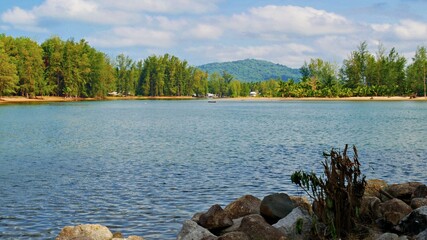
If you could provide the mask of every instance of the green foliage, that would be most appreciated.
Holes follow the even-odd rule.
[[[344,60],[341,68],[321,59],[311,59],[298,70],[265,61],[249,59],[235,62],[206,64],[198,68],[192,67],[188,63],[168,54],[161,56],[150,56],[142,61],[135,62],[128,56],[120,54],[113,61],[103,53],[90,46],[84,39],[77,41],[71,39],[64,41],[57,37],[51,37],[40,45],[31,39],[22,37],[15,38],[0,33],[0,62],[0,95],[20,95],[30,97],[49,95],[71,97],[92,97],[101,98],[114,91],[123,96],[130,95],[155,96],[205,96],[209,92],[221,97],[231,97],[248,96],[252,90],[262,97],[326,97],[330,98],[360,96],[426,95],[427,65],[427,52],[425,47],[418,47],[412,62],[406,67],[406,59],[393,48],[387,53],[381,44],[374,56],[370,53],[366,42],[364,42]]]
[[[180,61],[177,57],[166,54],[162,56],[151,56],[144,60],[141,70],[141,74],[140,74],[136,92],[138,95],[151,96],[190,96],[194,94],[201,96],[207,95],[207,85],[208,75],[204,72],[188,65],[187,61]]]
[[[209,73],[210,75],[216,72],[216,73],[223,74],[224,72],[231,75],[242,82],[255,82],[268,80],[273,79],[281,79],[285,80],[292,79],[299,79],[301,76],[298,69],[293,69],[279,64],[275,64],[267,61],[251,59],[247,59],[245,60],[235,61],[231,62],[217,63],[212,63],[198,66],[198,68]]]
[[[325,178],[318,177],[315,173],[308,173],[301,171],[294,172],[291,177],[291,181],[299,186],[314,200],[313,205],[313,210],[318,218],[329,227],[329,233],[333,239],[344,237],[351,232],[358,218],[358,214],[360,207],[366,184],[365,177],[361,175],[360,167],[356,147],[353,147],[353,160],[347,154],[348,145],[346,145],[342,153],[333,149],[328,153],[324,153],[325,160],[323,164]]]
[[[2,42],[0,38],[0,98],[4,95],[14,94],[17,87],[18,79],[16,65],[14,64],[13,63],[11,58],[6,54],[3,41]]]

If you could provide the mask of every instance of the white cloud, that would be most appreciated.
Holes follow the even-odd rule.
[[[191,38],[204,39],[210,39],[214,40],[220,38],[224,30],[219,27],[213,25],[207,24],[197,24],[196,26],[188,31],[187,32],[188,36],[185,38],[193,39]]]
[[[269,33],[280,33],[289,35],[294,34],[305,36],[312,36],[330,34],[343,34],[355,31],[355,26],[348,20],[344,17],[337,14],[315,9],[310,7],[288,6],[276,6],[271,5],[263,7],[255,8],[250,9],[248,13],[244,13],[232,16],[233,17],[222,24],[228,25],[235,30],[239,31],[242,33],[253,33],[261,36],[262,34]]]
[[[149,47],[159,47],[166,48],[172,46],[174,43],[174,37],[173,33],[165,31],[157,30],[150,29],[141,27],[118,27],[106,32],[98,34],[94,37],[86,37],[89,43],[99,47],[112,47],[116,48],[121,47],[132,47],[136,46]]]
[[[129,0],[125,1],[109,0],[92,0],[97,3],[108,6],[109,8],[118,9],[123,9],[129,11],[139,11],[155,13],[182,13],[199,14],[208,12],[213,11],[217,9],[217,5],[218,0],[212,0],[208,1],[200,0],[142,0]]]
[[[426,41],[427,39],[427,23],[406,19],[408,20],[402,20],[395,26],[394,27],[394,32],[400,39],[407,40],[422,40]]]
[[[36,22],[36,16],[30,12],[24,10],[18,7],[14,7],[13,9],[8,10],[4,13],[3,13],[1,18],[3,22],[10,23],[16,25],[34,25]]]
[[[7,23],[13,26],[18,29],[31,32],[46,32],[47,30],[43,28],[37,26],[37,16],[32,13],[32,12],[24,10],[18,7],[14,7],[13,9],[10,9],[5,12],[1,15],[1,20],[5,23]],[[9,29],[9,26],[2,26],[3,29]]]

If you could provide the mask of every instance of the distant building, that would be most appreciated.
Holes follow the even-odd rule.
[[[250,92],[250,97],[256,97],[257,95],[257,93],[253,91]]]
[[[215,95],[211,93],[208,93],[207,96],[208,98],[212,98],[216,96]]]
[[[111,96],[118,96],[118,93],[115,91],[111,92],[109,92],[108,95]]]

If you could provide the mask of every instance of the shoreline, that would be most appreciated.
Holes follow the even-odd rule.
[[[207,98],[196,98],[189,96],[173,96],[151,97],[136,96],[124,97],[117,97],[95,98],[72,98],[58,97],[48,96],[42,97],[38,96],[37,98],[29,99],[24,97],[18,96],[9,96],[0,98],[0,105],[5,104],[16,104],[39,103],[71,102],[84,101],[106,101],[129,100],[198,100],[209,99]],[[334,98],[310,97],[299,98],[287,97],[248,97],[226,98],[214,98],[211,100],[218,101],[427,101],[427,98],[421,97],[414,98],[398,96],[387,97],[381,96],[376,97],[356,97]]]

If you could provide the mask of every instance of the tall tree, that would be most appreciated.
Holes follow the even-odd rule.
[[[43,58],[45,70],[44,75],[46,83],[46,94],[60,96],[62,95],[64,86],[63,68],[62,68],[61,64],[63,60],[63,54],[64,42],[58,37],[51,37],[41,44],[43,51]]]
[[[17,63],[17,67],[19,79],[19,88],[21,95],[25,96],[28,98],[34,97],[38,94],[42,95],[45,91],[45,87],[43,75],[43,69],[42,50],[40,46],[34,41],[28,38],[21,37],[16,39],[16,42],[18,50]]]
[[[15,93],[17,86],[18,79],[16,66],[8,55],[5,50],[4,43],[3,43],[0,38],[0,98],[4,97],[3,96],[3,95],[7,95]]]
[[[357,51],[353,51],[350,55],[349,59],[344,60],[343,65],[341,69],[341,75],[343,79],[346,86],[351,88],[355,88],[359,86],[366,86],[369,79],[367,79],[367,72],[368,62],[372,60],[373,56],[369,52],[367,48],[369,48],[365,40],[359,46]]]
[[[407,70],[408,74],[408,79],[411,86],[412,90],[417,91],[419,88],[416,86],[422,85],[423,93],[424,93],[424,97],[427,98],[426,94],[426,90],[427,60],[427,53],[426,48],[423,46],[417,48],[412,64],[409,65]]]

